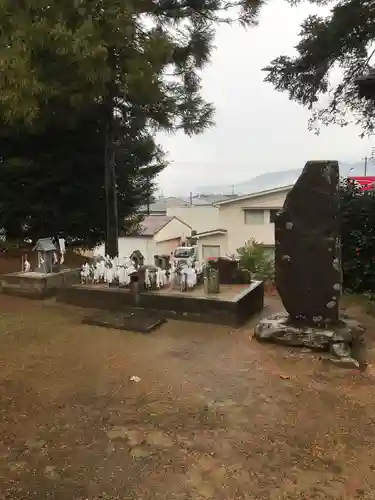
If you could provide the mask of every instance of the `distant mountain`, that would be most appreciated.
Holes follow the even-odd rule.
[[[234,191],[235,194],[245,194],[272,189],[288,185],[294,184],[298,178],[303,168],[299,169],[291,169],[283,171],[269,172],[260,175],[241,183],[233,185],[215,185],[198,187],[193,191],[197,193],[214,194],[222,193],[225,194],[230,194]],[[340,175],[344,177],[351,176],[360,176],[364,175],[364,162],[348,163],[340,162]],[[375,166],[373,162],[369,162],[367,168],[367,175],[371,176],[375,176]]]

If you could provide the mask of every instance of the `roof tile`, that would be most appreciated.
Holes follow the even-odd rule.
[[[161,229],[175,217],[163,215],[147,215],[141,223],[136,233],[143,236],[153,236]]]

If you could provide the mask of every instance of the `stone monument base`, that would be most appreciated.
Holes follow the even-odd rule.
[[[270,342],[295,347],[302,347],[317,351],[328,352],[330,356],[329,360],[341,366],[360,368],[360,361],[357,359],[359,347],[363,342],[364,328],[356,321],[343,314],[339,323],[325,328],[302,326],[297,326],[290,323],[288,314],[284,313],[279,313],[263,319],[255,327],[254,338],[261,342]]]
[[[80,279],[80,268],[75,269],[64,269],[58,272],[46,274],[34,271],[26,272],[20,272],[5,274],[0,281],[0,292],[9,295],[43,300],[44,299],[56,295],[57,290],[79,283]]]

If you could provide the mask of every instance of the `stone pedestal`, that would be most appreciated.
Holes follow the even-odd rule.
[[[330,325],[325,328],[321,328],[303,325],[298,325],[290,323],[289,315],[285,313],[279,313],[261,320],[255,328],[254,337],[261,342],[270,342],[293,347],[302,347],[317,351],[327,352],[331,355],[330,360],[343,366],[359,368],[360,365],[354,354],[363,341],[364,328],[356,321],[345,315],[336,325]]]
[[[5,294],[30,298],[40,299],[44,299],[55,295],[59,289],[68,287],[79,283],[80,279],[80,269],[64,269],[56,273],[51,273],[47,274],[34,271],[5,274],[0,282],[0,291]]]

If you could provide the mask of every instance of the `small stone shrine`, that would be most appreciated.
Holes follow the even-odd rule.
[[[40,238],[37,242],[32,251],[37,251],[38,255],[38,265],[36,271],[44,274],[48,274],[54,272],[53,268],[58,262],[57,256],[57,252],[59,252],[59,248],[57,246],[54,242],[52,238]]]
[[[255,338],[260,341],[265,341],[331,352],[331,360],[347,366],[360,366],[352,356],[352,348],[359,343],[364,330],[356,321],[339,315],[339,303],[342,287],[339,198],[339,167],[337,161],[312,161],[307,162],[298,180],[287,196],[283,207],[277,215],[275,222],[275,265],[276,287],[287,313],[281,313],[261,320],[255,329]]]

